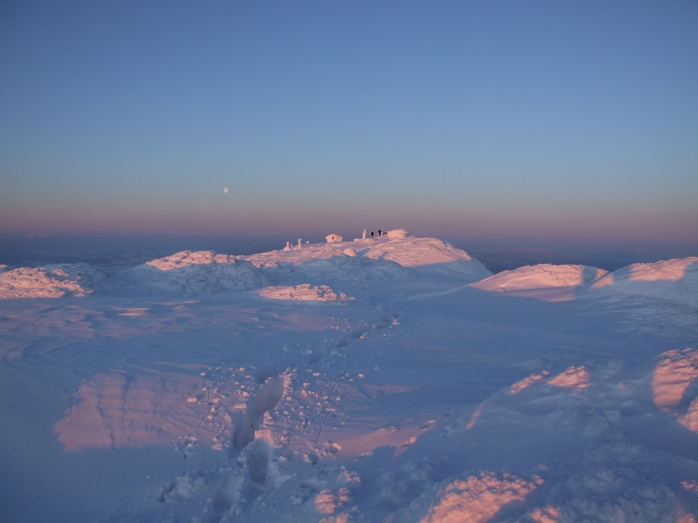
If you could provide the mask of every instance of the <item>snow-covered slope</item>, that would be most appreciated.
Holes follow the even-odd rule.
[[[544,299],[548,301],[559,301],[573,299],[579,289],[587,287],[606,274],[607,271],[594,267],[579,265],[564,265],[538,264],[501,272],[488,278],[472,284],[470,286],[477,289],[494,292],[505,292],[514,295]]]
[[[82,297],[92,293],[95,287],[104,277],[103,273],[86,264],[59,264],[33,268],[25,267],[7,271],[0,270],[0,299],[17,298],[58,298],[66,296]]]
[[[208,294],[226,291],[240,291],[260,288],[266,284],[264,277],[254,265],[235,256],[220,254],[209,251],[182,251],[167,257],[153,260],[115,275],[112,281],[105,282],[104,288],[105,292],[123,294],[185,295],[194,294]]]
[[[694,307],[698,307],[698,256],[650,263],[637,263],[620,269],[604,276],[591,286],[594,295],[614,295],[612,294],[642,296],[688,304]]]

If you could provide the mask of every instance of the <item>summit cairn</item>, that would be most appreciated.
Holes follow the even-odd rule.
[[[335,234],[330,234],[326,236],[326,239],[327,243],[340,243],[343,241],[343,237]]]

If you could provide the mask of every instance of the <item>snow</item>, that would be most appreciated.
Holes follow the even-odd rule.
[[[93,292],[96,284],[103,279],[104,275],[99,271],[85,264],[63,264],[61,265],[49,265],[37,268],[19,268],[12,270],[0,271],[0,299],[17,298],[58,298],[66,296],[82,297]]]
[[[698,285],[698,257],[687,257],[689,258],[667,260],[654,263],[638,263],[620,269],[603,277],[593,284],[591,288],[599,294],[615,294],[643,296],[680,302],[698,308],[698,294],[694,291]]]
[[[387,232],[387,237],[392,240],[397,239],[403,239],[407,237],[408,235],[407,231],[403,229],[396,229]]]
[[[616,521],[695,522],[698,508],[698,294],[695,258],[631,266],[606,275],[591,267],[538,265],[492,275],[476,259],[439,239],[385,234],[372,240],[316,244],[245,256],[186,251],[110,274],[80,263],[0,271],[0,457],[0,504],[3,521],[218,522],[559,522]]]
[[[179,295],[208,294],[229,291],[251,290],[263,286],[266,281],[260,271],[250,263],[237,257],[219,254],[209,251],[183,251],[167,257],[150,261],[144,264],[122,272],[104,285],[104,292],[113,292],[117,294],[134,294]]]
[[[548,301],[560,301],[574,299],[579,290],[588,287],[608,272],[595,267],[576,265],[562,265],[540,264],[538,265],[521,267],[513,270],[504,271],[470,285],[475,288],[492,292],[504,292],[514,295],[539,298]]]
[[[583,366],[571,366],[562,373],[548,381],[549,385],[566,388],[578,392],[589,387],[590,379],[590,374],[588,369]]]
[[[307,284],[292,286],[276,286],[266,287],[255,292],[259,295],[265,298],[293,302],[346,302],[354,299],[341,292],[337,293],[327,285],[315,286]]]
[[[463,480],[457,479],[436,492],[435,501],[429,506],[425,517],[412,520],[427,523],[453,522],[464,523],[483,523],[490,520],[501,508],[514,501],[521,501],[543,483],[542,479],[534,475],[530,481],[505,473],[499,476],[491,472],[482,472],[476,476],[471,476]],[[423,510],[415,510],[417,506],[412,506],[413,513],[419,514]]]

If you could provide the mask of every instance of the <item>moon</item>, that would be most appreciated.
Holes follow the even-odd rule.
[[[229,190],[228,187],[225,187],[223,190],[223,192],[227,194]]]

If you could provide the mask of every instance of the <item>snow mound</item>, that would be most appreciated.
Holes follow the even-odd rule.
[[[477,281],[492,275],[481,263],[470,256],[467,252],[453,247],[435,238],[402,237],[394,240],[384,235],[375,239],[357,239],[350,244],[357,254],[352,263],[344,252],[347,247],[348,242],[305,245],[302,249],[294,248],[287,251],[280,250],[246,256],[240,256],[236,258],[247,260],[257,267],[264,268],[280,265],[314,273],[319,266],[328,269],[327,262],[339,271],[335,276],[365,279],[365,275],[358,273],[350,274],[349,268],[364,271],[368,268],[375,269],[379,263],[384,266],[381,270],[391,272],[394,277],[408,277],[411,272],[395,270],[402,268],[473,281]],[[367,264],[368,259],[375,263]]]
[[[538,264],[504,271],[469,286],[482,290],[493,292],[505,292],[520,296],[537,298],[549,301],[560,301],[573,299],[578,289],[585,288],[605,275],[607,271],[595,267],[580,265],[564,265]]]
[[[472,475],[464,479],[456,479],[452,481],[445,480],[435,492],[428,492],[410,504],[410,521],[416,521],[418,516],[420,523],[454,522],[469,523],[479,523],[488,521],[492,518],[505,506],[513,502],[523,500],[543,483],[542,479],[535,475],[529,480],[517,476],[506,472],[499,474],[484,470],[477,475]],[[430,501],[433,503],[425,511],[424,505]]]
[[[501,272],[484,280],[472,284],[470,286],[483,290],[498,292],[514,291],[590,285],[608,272],[595,267],[579,265],[564,265],[538,264],[540,265],[527,266]]]
[[[36,268],[25,267],[7,271],[0,271],[0,299],[23,298],[39,298],[82,297],[93,292],[96,284],[105,277],[101,272],[86,264],[74,264],[50,265]]]
[[[490,271],[466,252],[456,248],[436,238],[426,238],[406,237],[395,239],[388,237],[385,241],[382,237],[371,245],[365,256],[375,259],[383,259],[395,262],[402,266],[422,271],[466,278],[474,281],[482,279],[492,275]]]
[[[166,295],[192,294],[250,290],[265,286],[265,280],[258,268],[246,261],[234,256],[217,254],[211,251],[182,251],[167,257],[154,260],[125,271],[120,275],[121,285],[113,285],[123,291],[130,290]]]
[[[641,263],[633,264],[606,275],[593,284],[590,288],[597,294],[616,294],[644,296],[677,302],[698,307],[698,257],[690,257],[686,258],[666,260],[653,263]]]
[[[235,257],[229,255],[217,254],[212,251],[182,251],[163,258],[147,261],[145,265],[165,271],[187,267],[202,265],[220,264],[221,265],[236,263]]]
[[[346,302],[354,299],[341,292],[337,293],[327,285],[316,286],[308,284],[301,284],[294,286],[271,286],[256,291],[256,293],[265,298],[277,300],[283,300],[293,302]]]
[[[407,237],[408,235],[406,230],[402,229],[396,229],[387,232],[388,239],[403,239]]]

